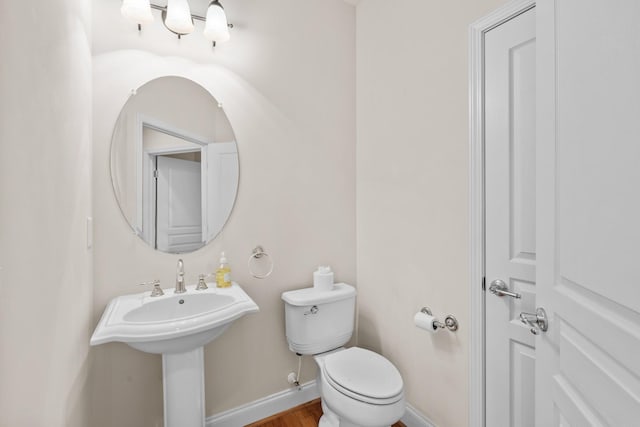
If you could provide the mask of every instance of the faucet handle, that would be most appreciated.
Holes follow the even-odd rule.
[[[211,276],[211,274],[206,275],[204,274],[200,274],[199,277],[198,283],[195,289],[198,290],[204,290],[208,289],[208,287],[205,281],[205,279]]]
[[[160,280],[156,279],[154,281],[148,282],[139,283],[138,285],[142,286],[153,285],[154,287],[151,292],[151,297],[155,297],[164,295],[164,293],[160,286]]]

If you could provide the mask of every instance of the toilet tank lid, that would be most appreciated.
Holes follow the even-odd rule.
[[[343,283],[336,283],[331,290],[323,291],[318,290],[312,287],[284,292],[282,295],[282,299],[287,303],[294,306],[308,306],[328,303],[345,299],[355,296],[356,292],[355,288],[353,286]]]

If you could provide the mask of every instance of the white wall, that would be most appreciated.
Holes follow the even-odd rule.
[[[260,313],[238,320],[224,335],[205,348],[207,416],[288,388],[286,374],[298,367],[295,355],[288,350],[284,335],[284,315],[280,292],[310,284],[312,270],[319,264],[332,264],[338,281],[355,282],[355,10],[341,0],[277,0],[266,2],[235,0],[223,3],[234,26],[231,42],[213,49],[198,33],[178,40],[157,21],[139,33],[119,15],[119,2],[100,0],[94,2],[94,124],[95,300],[95,313],[101,313],[109,299],[120,294],[140,291],[134,284],[159,277],[165,287],[174,285],[176,256],[154,252],[130,232],[117,207],[109,179],[109,142],[115,121],[130,89],[155,76],[170,74],[188,76],[206,87],[222,102],[237,139],[240,163],[240,180],[237,204],[224,230],[212,243],[195,253],[183,255],[188,281],[196,281],[198,273],[211,272],[216,266],[220,251],[226,250],[233,276],[260,306]],[[162,399],[160,356],[143,354],[122,344],[109,344],[94,348],[92,426],[144,427],[161,425]],[[247,258],[259,243],[275,260],[274,274],[264,281],[252,278],[247,269]],[[306,359],[303,380],[314,379],[313,361]],[[192,8],[195,13],[204,13],[205,1]]]
[[[35,4],[19,0],[3,0],[0,4],[0,25],[3,29],[0,71],[0,425],[16,427],[84,427],[90,425],[88,374],[90,368],[88,343],[92,321],[92,292],[91,253],[86,246],[86,218],[91,215],[91,59],[89,39],[90,17],[90,2],[86,0],[54,0]]]
[[[357,269],[359,291],[359,344],[380,351],[394,362],[403,375],[408,401],[440,427],[468,425],[468,350],[469,346],[468,243],[468,84],[467,37],[469,24],[500,5],[502,0],[466,0],[450,2],[431,0],[364,0],[357,5]],[[457,317],[461,327],[455,334],[443,330],[434,336],[413,326],[413,316],[423,306],[429,306],[440,319],[450,313]]]

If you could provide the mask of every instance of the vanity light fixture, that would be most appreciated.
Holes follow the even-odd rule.
[[[194,22],[192,18],[190,8],[187,0],[168,0],[166,10],[162,11],[162,16],[164,24],[168,29],[179,36],[189,34],[194,30]]]
[[[206,15],[206,18],[201,16],[192,14],[187,0],[168,0],[167,6],[161,6],[150,3],[150,0],[123,0],[121,10],[121,14],[138,25],[138,30],[141,31],[142,25],[152,22],[154,19],[150,9],[161,10],[164,26],[179,37],[189,34],[194,31],[194,20],[205,22],[204,37],[211,41],[215,47],[217,43],[227,42],[230,38],[229,28],[233,28],[233,25],[228,23],[225,11],[219,0],[212,0],[209,4]]]
[[[121,14],[128,19],[138,24],[138,28],[141,29],[141,25],[149,23],[154,21],[154,18],[151,12],[150,0],[123,0],[121,8]]]
[[[218,0],[212,0],[208,7],[205,24],[204,35],[207,39],[213,42],[214,46],[218,42],[227,42],[230,38],[229,28],[232,28],[228,23],[224,9]]]

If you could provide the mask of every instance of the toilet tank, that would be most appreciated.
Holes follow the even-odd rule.
[[[317,354],[341,347],[348,342],[354,331],[355,301],[356,293],[355,288],[347,284],[340,283],[334,285],[333,289],[326,291],[320,291],[313,288],[308,288],[285,292],[281,295],[285,305],[285,325],[287,341],[291,350],[299,354],[308,355]]]

